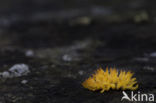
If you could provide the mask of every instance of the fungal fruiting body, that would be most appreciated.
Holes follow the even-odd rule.
[[[131,71],[125,72],[127,71],[120,70],[120,73],[119,70],[118,72],[116,68],[112,68],[108,69],[108,66],[105,71],[101,68],[98,69],[95,73],[96,74],[92,74],[92,76],[87,79],[82,83],[83,87],[88,89],[92,91],[101,90],[100,92],[103,93],[105,91],[107,91],[111,89],[116,90],[120,90],[118,89],[125,90],[136,90],[138,88],[138,84],[137,83],[136,78],[132,78],[133,74]]]

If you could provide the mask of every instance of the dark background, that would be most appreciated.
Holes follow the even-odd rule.
[[[116,91],[111,90],[102,94],[98,92],[92,92],[83,88],[81,84],[84,80],[100,66],[102,66],[104,70],[106,66],[113,67],[115,66],[118,69],[130,70],[134,72],[138,81],[139,87],[138,91],[145,93],[151,93],[155,94],[156,92],[155,74],[156,62],[156,11],[155,0],[4,0],[0,2],[0,72],[6,71],[13,65],[23,63],[28,65],[31,73],[25,76],[15,78],[5,79],[1,77],[0,82],[0,102],[3,103],[115,103],[119,103],[122,96],[122,90]],[[21,84],[21,80],[28,80],[27,84]]]

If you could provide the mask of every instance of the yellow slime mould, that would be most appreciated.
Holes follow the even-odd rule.
[[[137,83],[136,78],[132,78],[133,74],[131,71],[125,72],[127,71],[120,70],[120,73],[116,68],[112,68],[108,69],[108,66],[105,71],[101,68],[100,68],[93,74],[92,75],[92,76],[87,79],[82,83],[83,87],[88,89],[92,91],[101,90],[100,92],[103,93],[105,91],[107,91],[111,89],[114,90],[120,90],[118,89],[125,90],[136,90],[138,88],[138,84]]]

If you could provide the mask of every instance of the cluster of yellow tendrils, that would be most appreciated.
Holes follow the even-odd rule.
[[[92,74],[92,76],[87,79],[82,83],[83,87],[93,91],[97,90],[101,90],[101,94],[102,93],[105,91],[107,91],[111,89],[117,90],[121,89],[122,90],[136,90],[138,88],[138,84],[137,83],[136,78],[132,78],[133,74],[132,72],[128,71],[128,72],[120,70],[120,72],[118,72],[116,68],[110,68],[110,69],[109,71],[107,66],[106,71],[105,71],[101,68],[98,69],[95,73],[96,74]]]

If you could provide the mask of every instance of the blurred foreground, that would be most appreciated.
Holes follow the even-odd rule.
[[[139,0],[141,1],[133,0],[105,0],[102,2],[98,0],[94,1],[95,0],[59,0],[55,1],[47,0],[48,1],[38,0],[24,1],[18,0],[11,1],[9,0],[5,0],[0,3],[0,60],[0,72],[1,76],[0,85],[0,102],[5,103],[72,103],[119,103],[122,96],[122,91],[109,91],[102,94],[98,92],[92,92],[83,88],[81,84],[83,80],[84,80],[100,66],[104,67],[109,66],[116,67],[119,69],[130,70],[134,72],[139,84],[139,91],[147,93],[152,93],[156,94],[156,82],[154,82],[156,77],[156,37],[155,33],[156,21],[156,9],[154,0]],[[9,70],[14,67],[16,71],[11,71]],[[11,73],[11,77],[7,78],[5,77],[10,75],[7,72]],[[21,71],[17,68],[26,68]],[[16,72],[20,72],[21,74],[16,73]],[[14,73],[12,77],[12,73]]]

